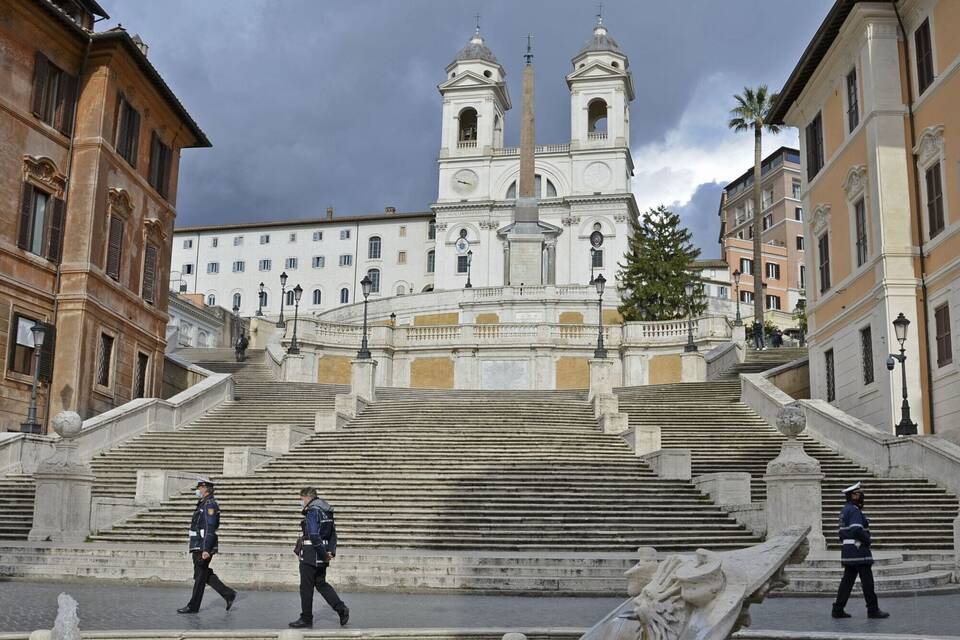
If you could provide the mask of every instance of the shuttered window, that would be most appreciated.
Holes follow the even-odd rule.
[[[952,342],[949,307],[948,303],[935,308],[935,322],[937,353],[937,363],[939,367],[952,363]]]
[[[918,89],[921,94],[931,85],[934,79],[934,70],[929,19],[925,19],[915,33],[915,42],[917,73]]]
[[[856,249],[856,258],[858,267],[866,263],[868,256],[868,246],[865,202],[862,198],[858,200],[854,206]]]
[[[148,244],[145,248],[145,252],[143,273],[142,296],[145,301],[151,304],[155,303],[156,282],[156,278],[158,255],[158,250],[156,246]]]
[[[110,216],[106,268],[107,275],[115,280],[120,281],[120,270],[122,251],[123,230],[124,224],[122,220],[116,216]]]
[[[925,171],[926,193],[929,230],[929,237],[932,238],[942,232],[945,224],[944,219],[943,194],[942,186],[941,167],[939,160]]]
[[[172,155],[171,148],[162,142],[160,138],[154,130],[151,139],[151,146],[150,163],[148,181],[163,198],[167,198],[169,191],[169,180],[171,168],[171,161]]]
[[[134,169],[137,164],[140,122],[140,115],[121,93],[118,97],[116,128],[115,149]]]
[[[114,339],[113,336],[101,332],[99,344],[97,364],[97,375],[96,380],[97,384],[103,387],[111,387]]]
[[[824,163],[822,118],[819,112],[806,128],[806,136],[805,136],[807,160],[807,170],[808,180],[811,180],[818,174]]]
[[[44,257],[58,264],[62,256],[63,230],[65,222],[65,204],[62,199],[56,198],[29,183],[24,182],[22,189],[17,238],[17,243],[20,248]]]
[[[847,99],[847,110],[848,132],[852,132],[859,124],[859,111],[858,90],[857,73],[855,67],[846,77]]]
[[[146,396],[147,386],[147,380],[149,368],[149,355],[138,351],[137,358],[137,363],[133,397],[136,398],[142,398]]]
[[[824,355],[825,361],[825,377],[827,401],[832,402],[836,399],[835,378],[834,355],[833,349],[831,349],[826,351]]]
[[[823,233],[818,240],[818,265],[820,285],[820,292],[823,293],[830,289],[831,285],[830,274],[830,269],[829,242],[828,233]]]
[[[869,326],[860,329],[861,354],[862,362],[862,373],[864,385],[868,385],[873,383],[875,379],[872,339],[872,328]]]
[[[68,74],[54,64],[43,54],[38,52],[35,57],[32,103],[32,112],[43,121],[56,128],[65,135],[71,135],[77,91],[77,78]]]

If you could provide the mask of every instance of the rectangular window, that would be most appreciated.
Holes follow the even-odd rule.
[[[800,264],[799,269],[799,285],[801,289],[805,289],[805,266]]]
[[[233,264],[233,272],[238,273],[245,271],[245,261],[235,261]]]
[[[800,199],[801,195],[801,185],[800,181],[793,180],[792,183],[792,195],[794,199]]]
[[[13,320],[13,325],[15,332],[11,332],[10,339],[11,346],[8,358],[8,369],[13,372],[29,376],[33,376],[35,342],[33,336],[32,327],[36,324],[37,320],[16,314]]]
[[[867,229],[866,221],[865,202],[861,197],[854,206],[855,223],[856,251],[857,267],[861,266],[866,263],[868,256]]]
[[[185,239],[187,240],[183,240],[183,244],[182,245],[183,249],[191,249],[193,245],[193,240],[191,239]]]
[[[767,309],[781,310],[781,301],[780,296],[772,295],[766,295],[765,303]]]
[[[73,117],[77,88],[77,79],[50,62],[42,53],[36,52],[35,58],[32,103],[32,111],[38,118],[57,129],[63,134],[68,136],[72,134]]]
[[[325,265],[325,256],[314,256],[312,259],[312,268],[323,268]]]
[[[233,239],[233,246],[242,246],[244,237],[242,235],[240,236],[235,236]]]
[[[766,278],[773,279],[780,280],[780,265],[775,263],[766,263]]]
[[[848,132],[852,132],[856,128],[859,123],[859,109],[858,98],[857,75],[855,67],[846,77],[847,107]]]
[[[399,228],[399,237],[406,237],[406,233],[407,229],[405,225],[401,225]]]
[[[259,262],[259,271],[270,271],[272,267],[272,261],[269,259],[260,259]]]
[[[436,220],[431,220],[428,225],[428,240],[432,240],[436,239]]]
[[[915,32],[915,47],[917,71],[917,77],[919,93],[922,94],[932,83],[934,79],[934,70],[930,28],[929,19],[925,19]]]
[[[323,237],[323,232],[321,231],[314,231],[312,235],[312,237],[313,241],[317,242],[318,241],[322,241]]]
[[[747,231],[748,239],[752,239],[754,235],[753,229],[752,225],[748,227]]]
[[[744,235],[742,230],[741,230],[737,232],[737,238],[740,239],[744,239]]]
[[[925,171],[927,208],[929,229],[929,237],[932,238],[939,234],[945,228],[944,217],[942,182],[940,167],[939,160]]]
[[[943,304],[935,309],[934,317],[935,321],[937,352],[937,362],[939,367],[952,363],[952,347],[951,330],[949,308],[949,304]]]
[[[261,245],[265,245],[270,243],[270,235],[268,234],[261,234],[259,237],[259,244]]]
[[[808,180],[811,180],[818,174],[824,163],[822,117],[819,112],[806,128],[805,136],[807,160],[807,170]]]
[[[339,258],[339,266],[343,267],[344,266],[352,266],[352,254],[342,254]]]
[[[191,263],[184,263],[181,268],[181,275],[193,275],[193,269],[194,265]]]
[[[825,363],[826,393],[828,402],[833,402],[836,398],[834,367],[834,353],[831,348],[824,353]]]
[[[427,268],[426,270],[428,274],[435,272],[435,250],[430,250],[427,254]]]
[[[603,249],[597,249],[592,252],[592,268],[603,268]]]
[[[297,238],[297,234],[294,232],[290,232],[292,233],[289,233],[288,241],[291,242],[296,242]]]
[[[219,262],[211,262],[207,264],[207,274],[219,274]]]
[[[818,265],[820,285],[820,292],[823,293],[830,289],[831,284],[830,280],[829,259],[829,244],[828,233],[823,233],[818,240]]]
[[[151,139],[151,145],[150,162],[148,178],[148,182],[159,194],[162,198],[168,198],[169,180],[171,171],[172,157],[172,152],[170,147],[163,143],[155,131],[153,131]]]
[[[754,300],[754,294],[752,291],[740,290],[740,301],[746,303],[752,303]]]
[[[155,297],[157,273],[159,250],[157,247],[151,244],[147,244],[145,248],[143,274],[142,281],[142,296],[145,301],[151,304],[155,303]]]
[[[147,378],[149,370],[149,355],[138,351],[137,358],[137,363],[133,397],[136,398],[142,398],[146,396],[147,388]]]
[[[762,208],[766,208],[772,204],[774,196],[773,190],[772,189],[768,190],[764,190],[762,193]]]
[[[728,288],[724,286],[717,286],[717,297],[723,299],[728,299]]]
[[[116,128],[115,149],[119,155],[125,159],[132,167],[136,168],[138,151],[140,120],[140,115],[127,100],[124,94],[120,93],[118,97]]]
[[[101,333],[98,353],[96,382],[100,386],[109,388],[111,384],[111,373],[113,357],[114,338],[107,333]]]
[[[285,261],[285,269],[296,269],[298,264],[298,259],[295,257],[288,257]]]
[[[796,250],[800,251],[804,250],[804,236],[796,236]]]
[[[62,199],[56,198],[41,190],[36,188],[29,182],[24,182],[22,189],[17,243],[18,247],[40,256],[44,256],[52,262],[59,263],[61,259],[63,242],[63,229],[65,222],[65,203]]]
[[[795,207],[794,218],[794,219],[798,221],[802,221],[803,217],[802,216],[802,207]]]
[[[344,229],[340,230],[340,239],[343,240],[350,239],[351,235],[351,230],[349,229]]]
[[[860,329],[860,336],[862,363],[862,373],[864,386],[874,383],[874,366],[872,340],[872,330],[870,326]]]
[[[468,259],[466,255],[457,255],[457,274],[466,274],[468,270]]]
[[[763,230],[766,230],[773,226],[773,218],[772,214],[767,214],[762,220],[762,224]]]
[[[406,264],[407,260],[407,252],[405,251],[399,251],[398,254],[397,260],[397,264]]]
[[[215,248],[218,247],[218,237],[215,237],[211,238],[211,247]]]
[[[740,258],[739,265],[740,263],[740,270],[741,274],[753,274],[753,260],[745,258]]]
[[[116,281],[120,281],[120,269],[122,254],[122,247],[124,231],[124,223],[118,216],[110,216],[109,224],[106,269],[107,275]],[[190,270],[185,273],[192,273],[192,265],[189,265]]]

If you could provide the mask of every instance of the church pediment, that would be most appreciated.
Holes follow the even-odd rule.
[[[631,74],[619,68],[615,68],[601,61],[594,61],[589,63],[585,66],[577,69],[572,73],[566,76],[566,80],[568,88],[572,88],[572,84],[577,81],[592,80],[624,79],[630,100],[634,100],[634,92]]]
[[[437,86],[441,92],[450,89],[479,87],[488,88],[500,84],[482,76],[472,71],[465,71]]]

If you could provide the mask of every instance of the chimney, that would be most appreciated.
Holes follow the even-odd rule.
[[[328,220],[333,220],[334,214],[334,209],[332,206],[328,206],[326,212],[327,221]]]
[[[132,40],[137,47],[146,58],[148,51],[149,47],[137,33],[132,38]]]
[[[384,210],[386,214],[395,214],[396,212],[396,207],[392,206],[386,206]]]

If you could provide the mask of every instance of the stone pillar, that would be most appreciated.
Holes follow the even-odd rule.
[[[612,394],[614,386],[613,381],[613,371],[614,361],[609,358],[593,358],[588,361],[589,371],[589,386],[588,399],[591,403],[597,395]]]
[[[741,363],[746,359],[746,336],[745,325],[741,324],[739,325],[735,325],[732,330],[732,342],[736,345],[738,358]]]
[[[304,380],[303,375],[304,356],[300,354],[292,354],[286,353],[282,363],[282,377],[284,382],[299,382],[306,381],[313,382],[317,379]]]
[[[351,385],[351,393],[366,402],[371,403],[375,401],[376,379],[376,370],[377,364],[375,360],[371,359],[356,359],[351,361],[352,368]]]
[[[671,448],[667,449],[661,449],[643,456],[643,460],[649,464],[658,477],[665,479],[684,480],[688,482],[691,478],[691,453],[690,449]]]
[[[766,510],[767,520],[767,539],[773,537],[790,528],[811,526],[808,540],[811,550],[816,551],[826,549],[822,528],[822,509],[821,482],[824,477],[818,461],[805,453],[802,444],[795,437],[805,429],[805,416],[803,410],[794,403],[781,409],[777,419],[777,428],[789,439],[784,444],[778,457],[769,463],[764,478],[767,488]]]
[[[692,480],[698,490],[710,496],[712,502],[720,506],[747,505],[751,503],[751,477],[749,473],[743,472],[720,472],[698,476]]]
[[[545,284],[549,284],[552,285],[556,283],[556,239],[552,238],[545,242],[546,252],[546,273]]]
[[[266,446],[266,450],[270,451],[277,454],[283,454],[287,453],[295,447],[301,441],[311,435],[311,430],[307,428],[296,425],[286,424],[269,424],[267,427]]]
[[[52,421],[53,428],[61,437],[50,457],[40,463],[34,476],[36,487],[34,505],[33,524],[28,536],[30,541],[82,542],[90,535],[91,491],[95,477],[89,466],[80,460],[76,438],[80,433],[83,421],[76,412],[64,411],[56,415]]]
[[[681,382],[702,382],[706,380],[706,364],[704,355],[697,350],[696,352],[684,352],[681,356]]]

